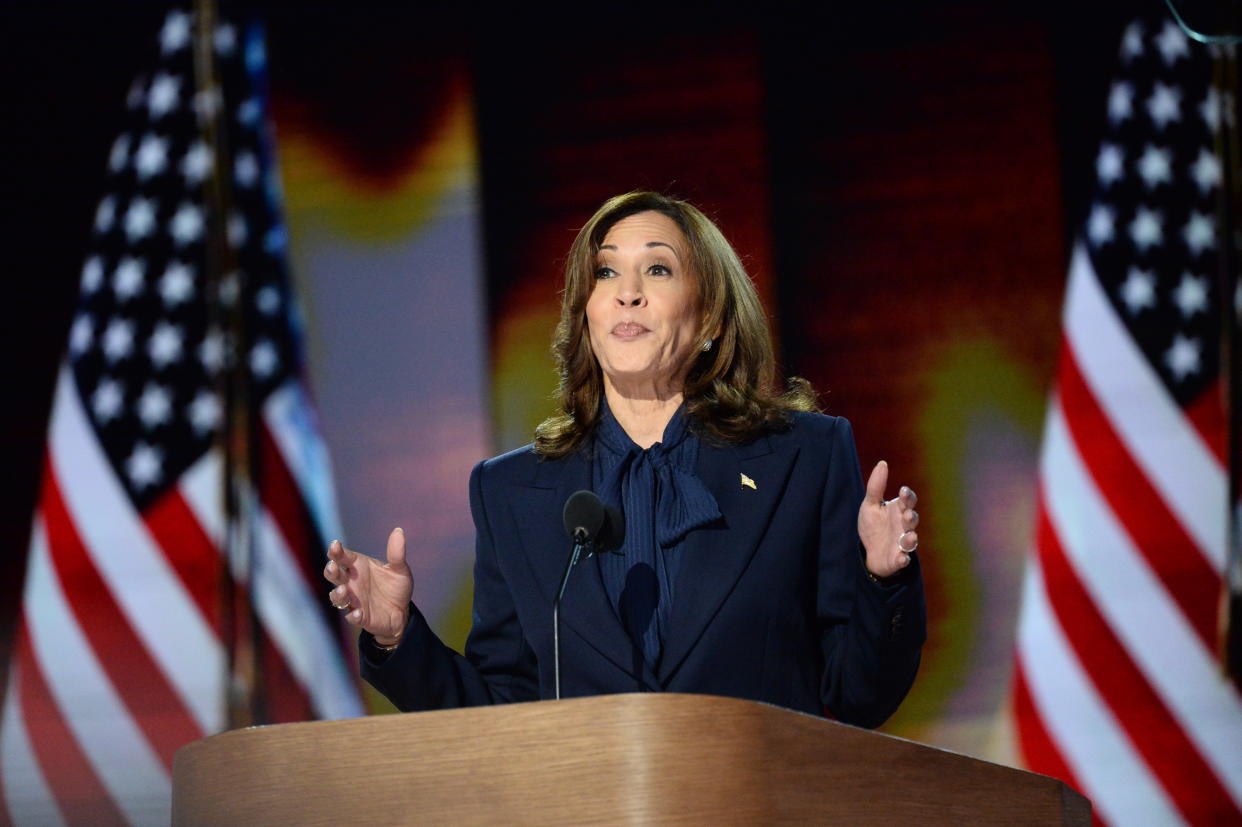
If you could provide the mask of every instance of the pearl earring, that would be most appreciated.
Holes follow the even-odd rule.
[[[703,344],[702,349],[704,351],[710,351],[713,343],[713,339],[709,339]]]

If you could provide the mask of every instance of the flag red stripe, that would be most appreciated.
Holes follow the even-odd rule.
[[[217,636],[221,634],[221,608],[219,594],[220,579],[223,575],[221,553],[208,536],[177,487],[172,487],[143,512],[143,520],[187,591]]]
[[[37,762],[63,816],[69,824],[126,824],[125,820],[68,727],[51,695],[33,651],[24,618],[19,625],[16,642],[17,648],[22,715]]]
[[[49,462],[41,496],[50,556],[80,626],[97,655],[113,686],[156,753],[171,771],[175,751],[185,744],[203,737],[204,733],[130,624],[94,565],[63,502],[58,486],[54,467]]]
[[[1013,703],[1019,738],[1018,739],[1025,767],[1033,771],[1060,779],[1079,790],[1084,789],[1064,759],[1060,751],[1044,726],[1025,677],[1022,661],[1020,657],[1015,660]]]
[[[1190,820],[1240,814],[1221,782],[1117,638],[1073,570],[1042,503],[1038,514],[1037,541],[1049,602],[1078,659],[1130,739],[1181,812]]]
[[[311,518],[296,482],[289,469],[279,448],[266,423],[262,423],[259,429],[260,445],[258,487],[260,498],[266,510],[271,514],[291,553],[293,563],[308,588],[314,593],[326,592],[327,585],[312,568],[308,555],[318,539],[311,528]]]
[[[1081,374],[1071,346],[1066,342],[1062,349],[1058,379],[1058,386],[1066,422],[1077,449],[1102,495],[1126,532],[1190,623],[1207,649],[1215,647],[1217,607],[1222,581],[1202,554],[1193,551],[1195,543],[1138,466],[1116,433]]]
[[[264,690],[268,719],[272,723],[284,723],[310,720],[316,717],[309,695],[290,669],[286,660],[269,635],[264,633],[260,643],[263,666]]]

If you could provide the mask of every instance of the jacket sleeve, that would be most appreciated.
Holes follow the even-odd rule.
[[[830,452],[822,504],[817,601],[824,668],[821,683],[821,698],[829,715],[847,723],[867,727],[878,727],[895,711],[911,687],[920,661],[921,647],[926,638],[926,613],[923,586],[917,557],[891,584],[881,585],[868,577],[857,529],[857,513],[865,493],[851,426],[844,418],[835,418],[829,436]]]
[[[507,584],[500,570],[494,537],[486,509],[483,480],[486,462],[477,464],[470,477],[470,505],[476,532],[472,626],[464,657],[441,642],[417,608],[411,605],[410,620],[397,649],[385,658],[377,651],[369,634],[363,631],[360,642],[361,675],[403,712],[539,699],[537,667],[533,651],[527,646]]]

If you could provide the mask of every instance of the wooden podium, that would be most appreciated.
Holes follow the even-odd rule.
[[[892,737],[749,701],[685,694],[631,694],[252,728],[227,732],[188,745],[176,753],[172,824],[550,824],[621,823],[766,824],[779,822],[888,823],[1026,823],[1090,825],[1090,802],[1060,781]]]

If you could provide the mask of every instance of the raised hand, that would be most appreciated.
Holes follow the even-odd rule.
[[[381,647],[396,644],[409,621],[409,605],[412,593],[412,574],[405,560],[405,543],[403,530],[397,527],[389,535],[386,553],[387,561],[385,565],[372,558],[344,548],[339,541],[332,541],[327,553],[329,560],[324,569],[324,577],[336,587],[328,594],[333,607],[343,611],[346,621],[370,632]]]
[[[881,461],[872,470],[866,486],[866,494],[858,514],[858,531],[866,552],[866,567],[875,578],[886,578],[892,576],[910,564],[911,555],[918,546],[918,536],[915,530],[919,522],[919,514],[914,509],[918,497],[908,486],[902,486],[897,497],[889,501],[883,500],[888,481],[889,471],[886,461]]]

